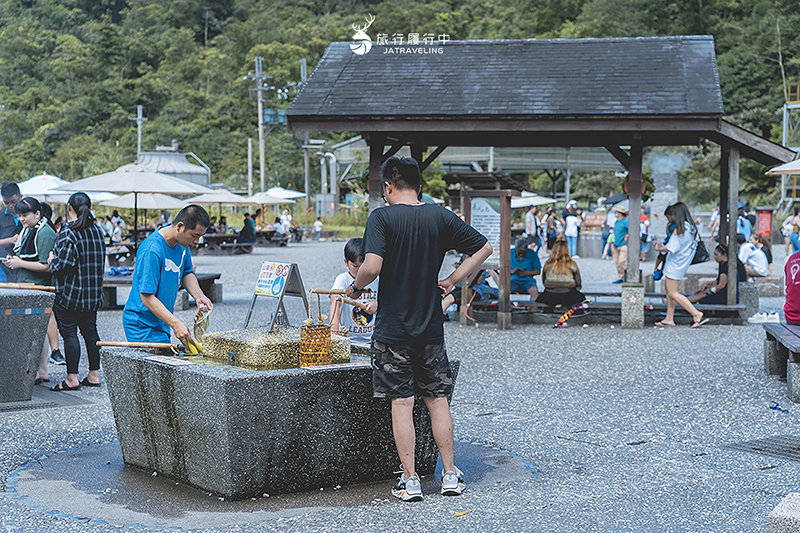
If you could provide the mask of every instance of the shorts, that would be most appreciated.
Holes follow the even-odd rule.
[[[510,280],[510,285],[509,289],[510,293],[516,293],[527,294],[530,287],[534,287],[538,288],[536,281],[516,280]]]
[[[453,376],[447,356],[444,341],[417,345],[389,345],[373,339],[370,352],[373,375],[373,397],[378,398],[407,398],[416,395],[427,397],[441,397],[451,395],[454,385]]]

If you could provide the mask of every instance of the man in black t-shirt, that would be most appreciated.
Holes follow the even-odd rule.
[[[420,178],[417,162],[412,159],[391,157],[382,165],[380,175],[388,207],[377,209],[370,214],[365,231],[365,260],[347,291],[348,296],[357,297],[367,285],[379,275],[378,306],[371,350],[374,397],[391,399],[394,438],[404,471],[391,493],[404,501],[417,501],[423,498],[414,462],[415,437],[412,413],[415,393],[423,397],[431,416],[433,432],[443,462],[442,495],[458,495],[464,490],[463,475],[454,465],[452,420],[447,399],[453,388],[453,380],[445,349],[441,298],[492,254],[492,248],[487,239],[453,213],[443,208],[419,202]],[[445,280],[436,280],[445,254],[451,248],[470,256]]]

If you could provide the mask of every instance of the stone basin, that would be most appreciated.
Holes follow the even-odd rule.
[[[34,382],[54,301],[54,293],[36,290],[0,289],[0,355],[0,360],[3,370],[0,374],[0,403],[26,401],[30,401],[32,397]]]
[[[367,358],[354,358],[352,363],[322,367],[256,371],[212,361],[201,357],[183,358],[153,355],[141,350],[123,348],[100,351],[124,462],[229,499],[237,499],[346,485],[393,478],[400,465],[392,435],[389,400],[372,398],[372,372]],[[431,432],[429,415],[421,399],[417,400],[414,414],[417,431],[416,461],[419,474],[433,474],[439,454]],[[450,362],[456,378],[459,361]]]

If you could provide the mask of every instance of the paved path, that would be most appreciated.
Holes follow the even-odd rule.
[[[800,463],[763,455],[730,450],[726,445],[781,435],[797,435],[800,408],[786,400],[785,386],[762,371],[763,332],[759,326],[711,326],[693,330],[687,327],[628,330],[600,325],[559,330],[544,326],[520,326],[498,333],[493,325],[467,326],[445,324],[448,352],[463,363],[453,402],[456,436],[464,441],[493,445],[532,464],[527,475],[483,483],[455,499],[429,494],[421,504],[402,504],[391,499],[386,481],[383,500],[368,503],[336,500],[251,523],[232,512],[230,526],[215,525],[210,531],[229,532],[282,531],[513,531],[704,531],[723,532],[766,531],[766,517],[784,495],[797,490]],[[5,491],[8,475],[31,461],[45,468],[55,453],[112,442],[117,438],[105,386],[98,390],[83,389],[58,400],[69,405],[32,410],[0,411],[0,485]],[[298,262],[307,288],[328,286],[342,269],[342,243],[305,243],[281,249],[260,249],[252,256],[200,257],[195,262],[201,271],[224,272],[225,300],[212,314],[212,330],[241,327],[260,262],[268,259]],[[0,532],[117,531],[121,528],[47,513],[54,509],[70,515],[70,508],[30,508],[31,502],[14,490],[0,493]],[[581,258],[585,280],[600,286],[613,279],[613,264]],[[120,311],[100,312],[101,339],[123,340]],[[63,379],[64,367],[51,367],[52,383]],[[775,400],[788,414],[769,408]],[[190,321],[193,310],[180,315]]]

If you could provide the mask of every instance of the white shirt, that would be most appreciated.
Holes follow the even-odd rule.
[[[578,237],[578,229],[580,222],[580,220],[577,215],[568,215],[565,220],[566,226],[564,233],[565,236],[574,237]]]
[[[280,217],[281,222],[285,228],[289,228],[291,226],[292,216],[289,214],[282,214]]]
[[[681,236],[676,232],[673,233],[666,245],[668,251],[664,266],[663,275],[674,280],[682,280],[694,257],[697,245],[696,234],[692,232],[692,228],[689,222],[684,222],[684,231]]]
[[[319,232],[322,231],[323,225],[322,221],[316,220],[313,225],[314,229],[315,232]]]
[[[340,327],[348,329],[348,336],[351,340],[351,344],[361,347],[369,347],[370,345],[375,323],[375,315],[370,315],[356,307],[349,304],[342,304],[340,323]],[[378,293],[379,277],[365,287],[365,291],[355,300],[361,303],[366,303],[372,301],[377,301]],[[332,290],[342,290],[347,288],[353,280],[348,270],[337,276],[333,283]]]
[[[751,243],[748,242],[741,245],[738,256],[740,261],[746,265],[750,265],[759,275],[766,276],[768,272],[768,261],[764,252]]]

